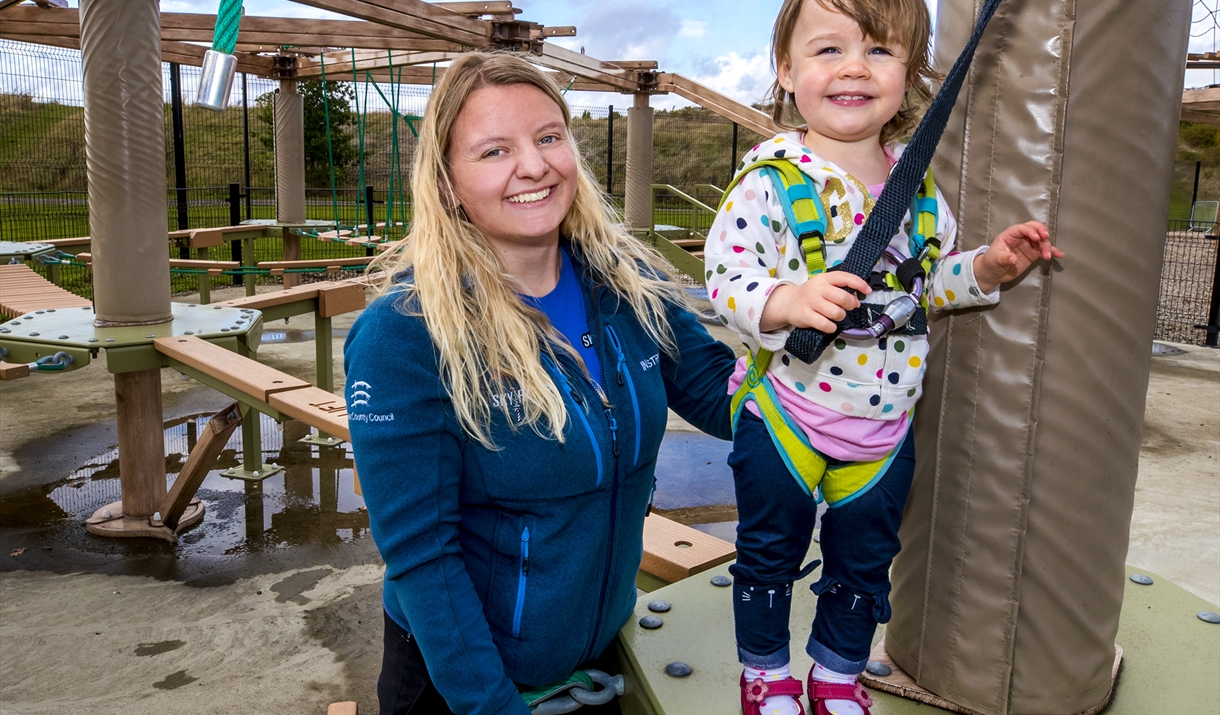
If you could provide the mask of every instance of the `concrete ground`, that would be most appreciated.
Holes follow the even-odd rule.
[[[177,547],[149,540],[111,541],[87,535],[79,522],[116,490],[113,380],[100,361],[81,370],[0,384],[0,713],[249,713],[321,715],[331,701],[356,700],[363,714],[376,712],[375,683],[381,650],[380,563],[342,450],[299,447],[268,425],[263,449],[290,469],[255,488],[212,474],[199,493],[209,512],[203,524],[186,534]],[[1170,579],[1214,604],[1220,601],[1220,351],[1172,345],[1169,354],[1154,357],[1128,562]],[[229,403],[226,397],[168,370],[162,372],[169,472],[181,466],[192,417],[214,412]],[[303,317],[266,326],[264,333],[284,332],[283,342],[265,341],[259,359],[307,380],[314,374],[311,319]],[[720,496],[685,505],[680,492],[668,493],[671,515],[729,537],[735,512]],[[683,451],[713,452],[675,418],[667,443],[676,465],[688,464]],[[340,384],[342,333],[355,316],[335,319],[336,384]],[[708,477],[709,494],[724,492],[723,471]],[[220,458],[229,467],[241,454],[230,450]],[[718,452],[707,466],[708,470],[724,469]],[[237,295],[215,290],[214,301]]]

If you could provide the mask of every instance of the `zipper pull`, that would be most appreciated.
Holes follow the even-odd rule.
[[[530,536],[528,526],[523,530],[521,539],[522,543],[522,550],[521,571],[522,575],[528,575],[529,565],[529,561],[528,544]]]
[[[609,410],[606,410],[610,428],[612,440],[612,455],[617,458],[619,455],[619,447],[617,439],[617,420],[613,416]]]
[[[624,378],[622,372],[625,361],[620,354],[620,359],[616,366],[616,373],[617,383],[620,387],[624,385]]]

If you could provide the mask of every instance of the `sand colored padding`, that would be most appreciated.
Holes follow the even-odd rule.
[[[306,220],[304,148],[303,97],[296,90],[296,81],[281,81],[280,88],[274,99],[275,137],[275,176],[277,219],[283,223],[302,223]]]
[[[135,324],[170,321],[170,278],[167,249],[166,171],[159,14],[157,0],[82,0],[80,12],[89,214],[94,260],[94,297],[98,323]]]
[[[1055,715],[1084,712],[1106,699],[1110,688],[1149,364],[1190,13],[1190,0],[1134,1],[1014,0],[1002,4],[986,34],[934,165],[959,224],[958,245],[965,250],[987,243],[1008,224],[1042,219],[1067,255],[1056,267],[1039,266],[1005,290],[1000,306],[935,320],[925,395],[916,413],[919,464],[901,535],[904,549],[894,564],[893,619],[887,631],[887,652],[923,687],[978,712]],[[937,66],[947,67],[968,37],[975,9],[972,0],[942,0],[938,11]]]

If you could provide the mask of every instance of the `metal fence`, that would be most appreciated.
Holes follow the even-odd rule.
[[[1172,220],[1166,236],[1154,339],[1188,344],[1217,346],[1217,306],[1220,295],[1220,259],[1216,224],[1191,225],[1190,221]]]
[[[0,40],[0,240],[27,241],[89,236],[80,51]],[[163,64],[167,174],[167,229],[218,227],[242,220],[274,218],[274,136],[270,98],[279,85],[272,80],[239,74],[226,111],[218,113],[189,106],[199,80],[199,68]],[[409,176],[415,149],[415,119],[422,115],[431,87],[331,79],[311,110],[307,100],[307,132],[314,126],[312,161],[307,148],[307,217],[353,226],[373,221],[410,222]],[[722,188],[728,183],[739,157],[764,138],[699,107],[656,112],[654,127],[654,222],[706,234]],[[1216,239],[1207,232],[1190,231],[1184,222],[1169,221],[1155,339],[1204,344],[1210,339],[1204,325],[1215,323]],[[626,174],[627,123],[625,111],[612,108],[572,106],[573,136],[591,172],[616,205],[622,206]],[[325,132],[308,119],[323,94],[327,97],[333,132],[332,149],[342,142],[341,162],[323,161],[317,148]],[[302,238],[302,259],[364,255],[365,249]],[[88,268],[62,265],[57,276],[65,287],[88,297],[92,291]],[[253,244],[257,260],[280,259],[280,239],[266,237]],[[175,272],[171,282],[176,293],[198,289],[198,276]],[[1175,185],[1191,186],[1195,165],[1175,171]],[[1205,168],[1198,193],[1211,197],[1213,175]],[[212,251],[213,260],[237,260],[228,244]],[[241,281],[241,275],[210,278],[216,287]],[[1171,208],[1171,215],[1189,214],[1188,198]],[[271,276],[244,276],[264,283],[281,280]],[[237,185],[240,207],[233,211],[233,185]],[[347,110],[347,123],[340,126],[332,119]],[[172,257],[183,257],[171,246]]]

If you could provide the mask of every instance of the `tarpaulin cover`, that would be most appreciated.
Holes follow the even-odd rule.
[[[1040,265],[1004,290],[1000,305],[936,320],[924,397],[917,409],[918,469],[901,534],[903,550],[893,566],[893,618],[886,633],[886,650],[921,686],[978,712],[1051,715],[1079,713],[1101,703],[1109,693],[1136,475],[1191,9],[1191,0],[1005,0],[986,33],[934,165],[938,182],[959,221],[958,245],[966,250],[990,242],[1005,226],[1031,219],[1044,221],[1067,257],[1053,266]],[[969,35],[976,7],[972,0],[941,0],[937,16],[936,65],[947,69]]]

